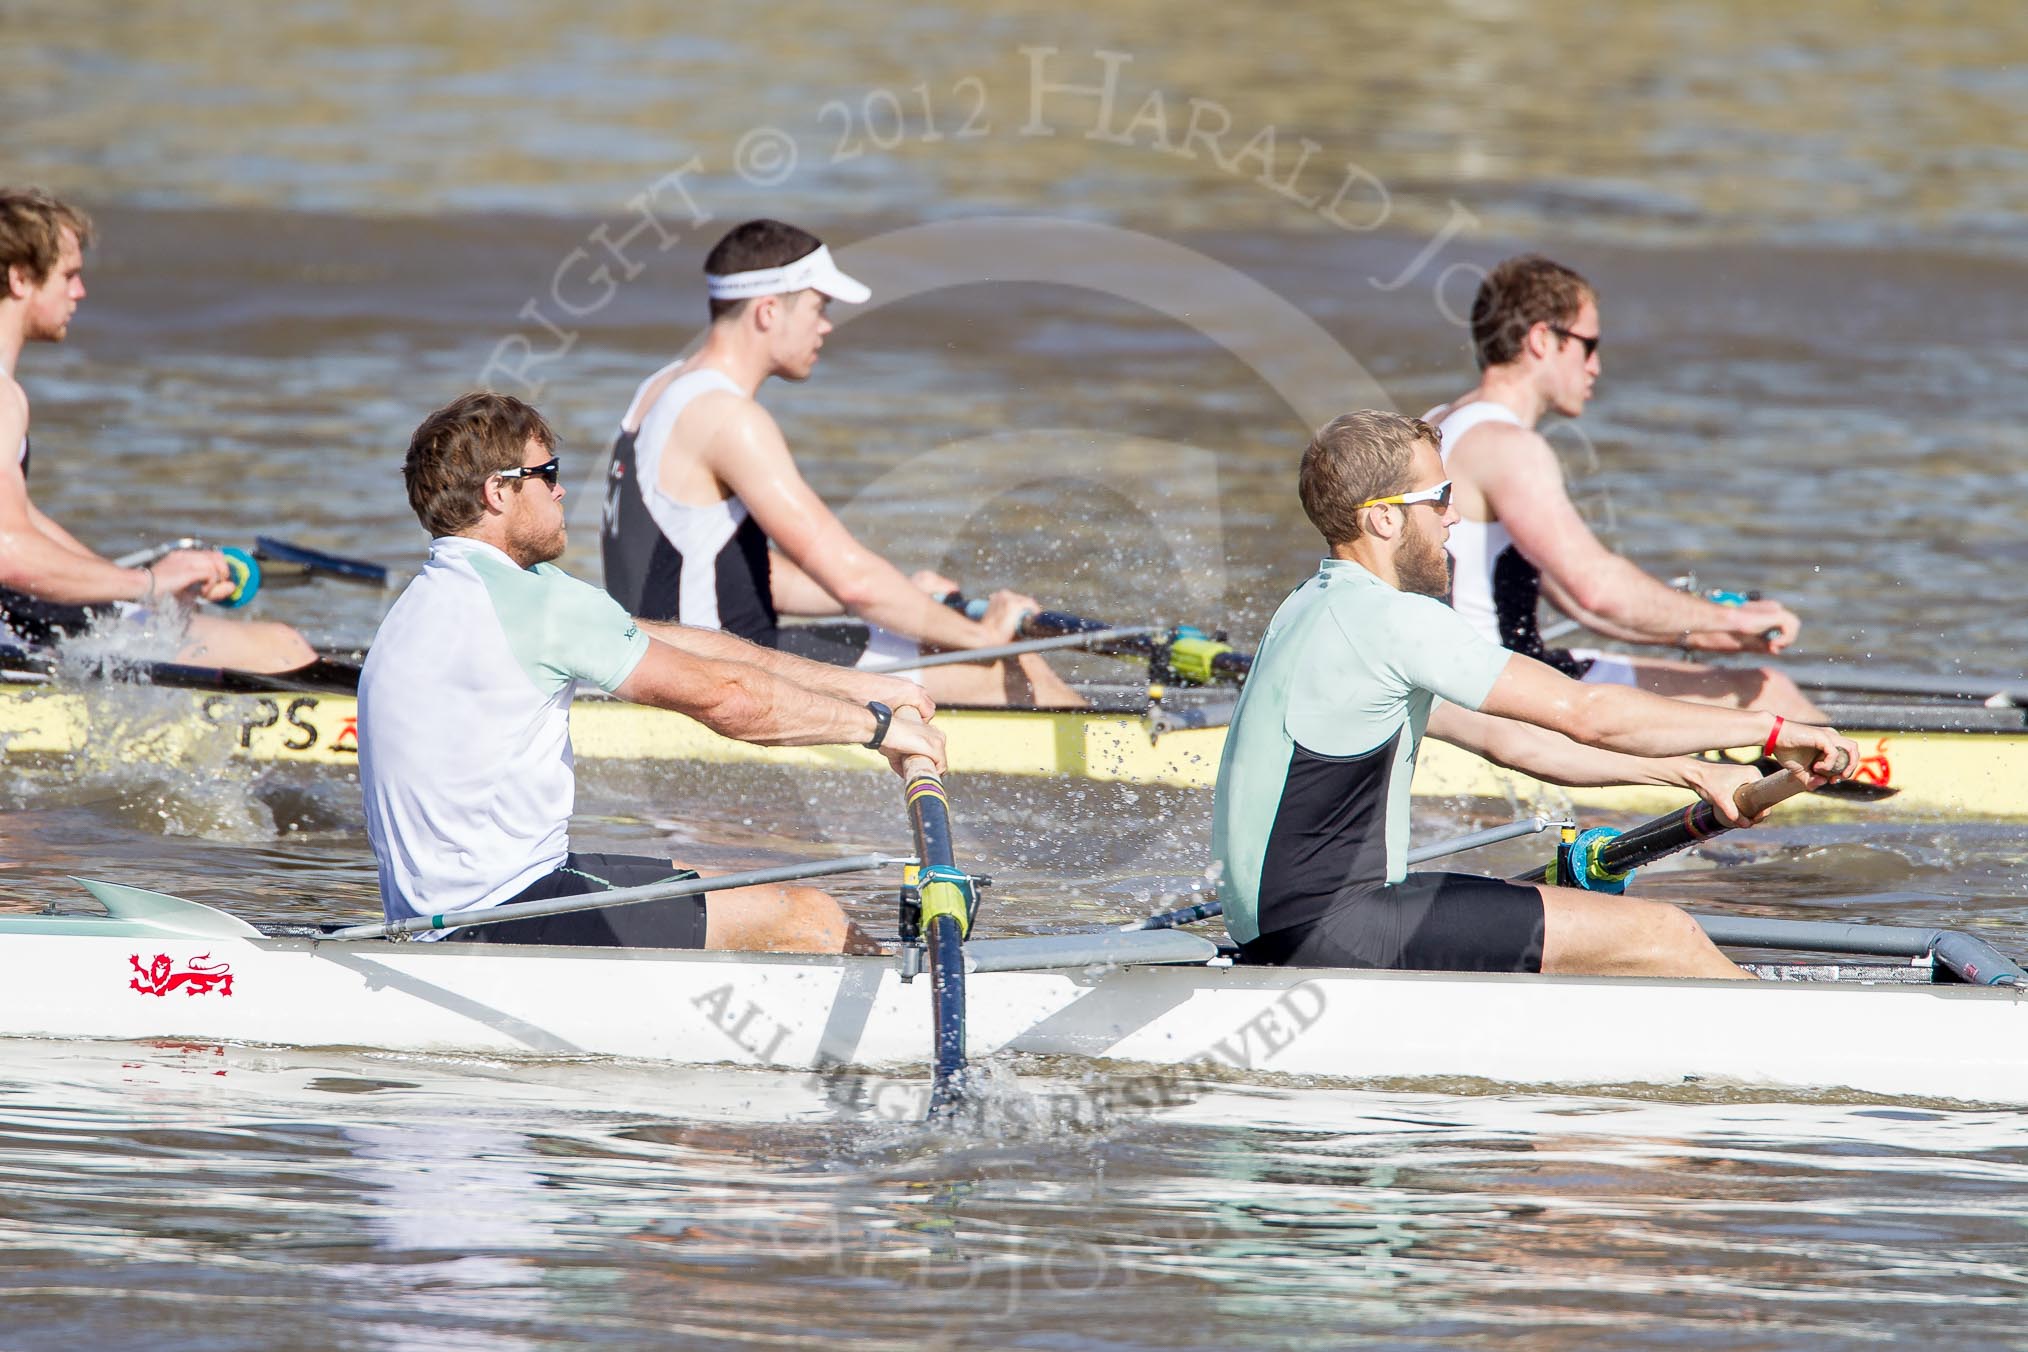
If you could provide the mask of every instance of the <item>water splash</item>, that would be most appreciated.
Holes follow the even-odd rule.
[[[128,617],[107,617],[59,645],[50,687],[20,697],[46,703],[46,719],[74,726],[78,735],[71,751],[49,763],[8,760],[6,791],[17,806],[40,808],[87,803],[109,809],[128,824],[146,832],[238,842],[268,841],[279,834],[275,815],[261,797],[257,768],[234,757],[231,743],[203,721],[198,699],[188,692],[157,687],[150,681],[151,664],[175,659],[182,643],[183,616],[172,607]]]

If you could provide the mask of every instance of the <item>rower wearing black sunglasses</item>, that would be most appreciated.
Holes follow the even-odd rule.
[[[1602,371],[1600,310],[1595,289],[1579,274],[1537,254],[1508,259],[1486,276],[1473,307],[1472,331],[1481,377],[1472,391],[1424,416],[1442,433],[1445,468],[1452,475],[1460,519],[1451,532],[1452,604],[1482,635],[1584,682],[1635,686],[1674,697],[1765,710],[1808,722],[1822,716],[1790,679],[1771,669],[1722,668],[1646,655],[1549,647],[1537,627],[1537,608],[1542,597],[1585,628],[1623,642],[1711,652],[1781,652],[1796,639],[1800,622],[1788,608],[1768,599],[1727,606],[1672,588],[1602,545],[1569,499],[1558,458],[1535,426],[1544,415],[1580,416]]]
[[[358,768],[389,921],[652,883],[689,875],[679,860],[573,852],[567,832],[575,794],[569,716],[580,683],[635,703],[682,712],[727,737],[775,745],[863,744],[895,762],[919,753],[942,765],[943,737],[934,724],[892,716],[903,705],[928,720],[936,708],[919,686],[891,677],[838,668],[765,649],[721,632],[638,621],[606,593],[554,566],[567,542],[559,464],[550,427],[534,409],[510,396],[477,392],[436,411],[414,433],[403,468],[409,501],[431,538],[428,561],[384,618],[362,670],[359,689]],[[666,948],[870,951],[830,896],[807,887],[765,885],[455,930],[451,941]]]
[[[1697,752],[1761,742],[1763,753],[1799,770],[1810,787],[1853,773],[1858,747],[1830,729],[1759,713],[1663,699],[1638,690],[1584,684],[1490,641],[1437,600],[1446,586],[1445,537],[1458,524],[1435,430],[1423,421],[1361,409],[1320,428],[1303,455],[1297,491],[1328,552],[1315,573],[1288,595],[1267,626],[1232,720],[1214,793],[1212,847],[1224,919],[1245,963],[1305,967],[1738,978],[1743,975],[1681,910],[1654,900],[1454,872],[1409,872],[1410,787],[1425,734],[1560,785],[1671,784],[1696,792],[1727,825],[1745,825],[1735,794],[1759,775],[1753,767],[1696,759]]]
[[[537,478],[550,488],[556,488],[560,480],[560,457],[553,456],[538,465],[529,465],[498,471],[494,477],[509,480]]]

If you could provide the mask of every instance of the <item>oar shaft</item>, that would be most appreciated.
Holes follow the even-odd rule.
[[[1600,864],[1610,873],[1621,873],[1735,828],[1724,821],[1710,803],[1700,800],[1684,811],[1652,821],[1622,834],[1602,849]],[[1790,797],[1807,790],[1807,781],[1795,770],[1782,770],[1742,786],[1733,799],[1741,815],[1750,821]]]
[[[457,929],[570,912],[867,870],[914,862],[910,858],[877,854],[865,854],[827,861],[775,866],[706,878],[674,879],[663,882],[497,906],[478,911],[453,911],[392,922],[344,927],[323,937],[333,940],[364,940],[430,931]]]
[[[1454,838],[1411,849],[1408,853],[1406,862],[1412,866],[1555,828],[1560,828],[1573,824],[1570,818],[1538,815]]]
[[[315,575],[382,589],[397,585],[402,576],[382,565],[335,555],[263,536],[256,536],[254,556],[264,563],[281,565]]]
[[[112,560],[115,566],[123,568],[135,568],[150,564],[165,557],[170,553],[183,549],[199,549],[207,547],[203,541],[195,537],[183,537],[175,540],[164,542],[120,556]]]
[[[1198,684],[1214,682],[1242,683],[1250,672],[1252,657],[1194,628],[1179,626],[1115,626],[1108,622],[1056,611],[1043,610],[1029,613],[1023,620],[1020,633],[1029,638],[1084,636],[1090,650],[1112,656],[1141,656],[1150,658],[1152,666],[1160,677]],[[976,620],[986,614],[986,603],[954,593],[944,596],[944,603]]]
[[[1041,638],[987,648],[956,650],[908,658],[861,664],[860,669],[877,674],[888,674],[970,662],[983,662],[1066,648],[1091,648],[1104,640],[1160,632],[1150,625],[1101,630],[1098,634],[1072,634]]]
[[[1697,843],[1736,828],[1724,821],[1709,803],[1700,800],[1680,811],[1657,817],[1624,832],[1597,851],[1598,871],[1617,876]],[[1808,783],[1798,771],[1784,769],[1742,786],[1733,797],[1741,816],[1751,820],[1781,802],[1807,789]],[[1551,869],[1547,866],[1516,877],[1515,881],[1539,883],[1547,881]]]
[[[931,1117],[943,1115],[958,1104],[966,1058],[965,1025],[966,1009],[963,943],[972,921],[972,892],[955,863],[948,803],[935,762],[919,754],[903,759],[905,794],[919,861],[915,875],[932,997],[933,1041]],[[911,708],[897,711],[896,718],[917,719]]]
[[[1920,673],[1870,671],[1827,664],[1809,665],[1785,664],[1783,669],[1802,689],[1960,699],[2028,706],[2028,682],[2019,677],[1955,677]]]

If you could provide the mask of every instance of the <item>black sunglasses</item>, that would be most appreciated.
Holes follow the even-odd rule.
[[[1596,354],[1601,342],[1602,335],[1584,335],[1550,324],[1550,331],[1565,339],[1574,339],[1583,345],[1585,357],[1588,360]]]
[[[510,480],[518,480],[534,477],[540,478],[550,487],[556,486],[560,478],[560,458],[553,456],[549,461],[538,465],[521,467],[497,472],[497,477]]]

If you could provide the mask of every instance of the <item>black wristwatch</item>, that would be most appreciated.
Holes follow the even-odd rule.
[[[869,749],[879,749],[883,744],[892,720],[892,711],[890,707],[878,701],[868,701],[866,706],[873,714],[876,720],[876,726],[870,739],[862,744]]]

